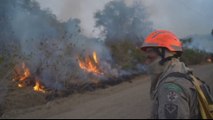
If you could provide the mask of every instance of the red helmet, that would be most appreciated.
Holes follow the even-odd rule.
[[[145,51],[147,49],[145,48],[152,47],[161,47],[166,48],[170,51],[175,52],[182,52],[182,44],[178,38],[177,37],[177,36],[170,32],[165,30],[158,30],[153,32],[149,35],[148,35],[141,47],[141,49]]]

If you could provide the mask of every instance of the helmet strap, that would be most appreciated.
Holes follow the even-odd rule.
[[[172,56],[171,56],[165,58],[165,56],[166,48],[158,48],[156,52],[160,55],[158,56],[161,56],[162,60],[161,58],[161,62],[160,60],[159,63],[160,65],[164,65],[167,61],[169,61],[173,58],[179,58],[181,56],[182,52],[175,52],[177,53]]]
[[[162,59],[165,58],[165,48],[154,48],[155,51]]]

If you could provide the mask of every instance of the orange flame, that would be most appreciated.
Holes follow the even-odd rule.
[[[79,58],[79,64],[80,68],[88,72],[96,74],[102,74],[102,72],[99,68],[98,63],[99,63],[98,58],[96,52],[93,52],[93,56],[91,57],[92,56],[87,56],[85,60],[80,60]]]
[[[36,81],[36,83],[34,87],[33,86],[34,91],[39,92],[45,93],[44,86],[41,85],[39,81]]]
[[[26,80],[28,80],[28,79],[31,75],[29,68],[27,68],[27,67],[23,61],[22,66],[22,70],[18,70],[20,71],[16,73],[19,75],[11,81],[16,81],[18,82],[17,86],[20,88],[22,88],[26,86]],[[35,84],[33,88],[35,90],[33,91],[45,93],[44,87],[45,89],[45,87],[41,85],[40,81],[39,80],[35,80]]]
[[[20,81],[26,80],[30,75],[30,70],[26,67],[25,63],[22,63],[22,67],[24,71],[24,74],[20,77]]]
[[[16,85],[20,88],[24,87],[25,85],[25,80],[30,77],[31,73],[30,75],[30,71],[26,66],[24,62],[23,61],[22,66],[23,74],[18,76],[18,77],[13,79],[13,81],[17,81],[16,80],[18,81],[18,85]]]
[[[97,55],[96,52],[93,52],[93,57],[95,62],[98,63]]]

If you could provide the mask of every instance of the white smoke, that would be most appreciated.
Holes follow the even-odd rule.
[[[167,29],[172,31],[178,35],[180,37],[185,37],[189,35],[198,34],[206,34],[210,32],[213,27],[213,13],[212,15],[213,7],[213,1],[211,0],[144,0],[144,3],[147,7],[147,11],[149,12],[150,18],[154,25],[154,28],[159,29]]]
[[[70,18],[69,20],[63,22],[57,20],[55,16],[49,11],[41,10],[39,5],[35,2],[26,0],[15,1],[11,0],[5,0],[1,3],[5,5],[2,9],[3,12],[1,12],[9,17],[7,26],[9,26],[14,33],[9,34],[7,39],[14,39],[18,41],[20,53],[20,63],[25,62],[30,69],[32,75],[38,78],[45,86],[49,88],[62,89],[63,87],[62,83],[72,81],[74,77],[82,77],[81,70],[79,67],[77,59],[79,55],[92,54],[93,51],[96,51],[100,59],[108,62],[109,63],[113,63],[110,53],[105,45],[104,41],[100,38],[89,38],[82,34],[82,30],[80,26],[81,22],[79,19]],[[128,9],[126,6],[123,10]],[[11,34],[14,37],[10,37]],[[7,32],[7,29],[4,31]]]
[[[80,25],[82,29],[82,32],[88,37],[98,37],[100,32],[93,26],[95,26],[94,13],[98,10],[100,10],[104,8],[105,4],[111,0],[71,0],[51,0],[51,5],[49,0],[36,0],[41,4],[41,8],[44,9],[48,9],[54,13],[60,21],[66,21],[70,18],[77,18],[81,20],[81,24]]]
[[[207,35],[195,35],[190,38],[192,38],[192,42],[189,47],[194,48],[195,48],[206,51],[207,52],[213,53],[213,36],[209,34]]]
[[[20,62],[25,62],[30,69],[32,75],[42,81],[45,86],[49,88],[62,89],[63,87],[62,82],[72,80],[73,75],[78,75],[77,73],[79,69],[74,52],[75,49],[80,48],[80,46],[78,46],[78,42],[81,42],[82,38],[87,39],[89,38],[81,36],[81,29],[79,25],[81,20],[71,18],[65,22],[60,22],[56,20],[54,15],[47,11],[42,11],[37,3],[31,1],[23,0],[21,1],[10,1],[10,5],[5,8],[9,11],[4,11],[9,14],[10,18],[9,25],[14,32],[15,38],[19,41],[20,45],[21,53],[20,55],[22,58]],[[2,1],[5,3],[7,1]]]

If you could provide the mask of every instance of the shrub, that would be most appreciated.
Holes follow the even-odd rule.
[[[122,67],[122,69],[131,69],[135,67],[137,63],[143,63],[145,59],[145,57],[142,51],[138,48],[137,47],[134,43],[130,41],[125,40],[123,41],[115,42],[111,42],[107,43],[107,45],[110,50],[112,54],[112,57],[116,64]]]

